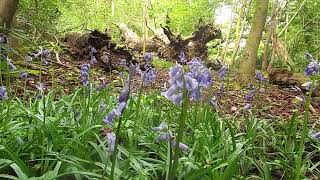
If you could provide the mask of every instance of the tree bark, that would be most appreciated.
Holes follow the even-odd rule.
[[[261,39],[266,19],[268,7],[268,0],[257,0],[256,2],[256,6],[254,18],[252,25],[243,54],[241,58],[239,70],[239,75],[240,81],[245,82],[246,82],[253,78],[254,74],[255,74],[255,70],[257,59],[257,53]]]
[[[11,23],[18,6],[19,2],[19,0],[0,0],[0,26],[5,26],[6,28],[10,28]]]

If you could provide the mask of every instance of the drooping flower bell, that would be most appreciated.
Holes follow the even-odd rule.
[[[115,149],[116,137],[114,133],[110,132],[106,134],[106,138],[108,143],[108,150],[110,154],[114,154],[113,153]]]
[[[217,73],[218,73],[218,78],[222,80],[224,79],[228,71],[228,67],[225,65],[223,66],[222,67]]]
[[[261,72],[256,72],[255,77],[259,82],[265,81],[266,79]]]
[[[0,86],[0,100],[4,100],[8,99],[6,87],[4,86]]]
[[[144,83],[147,84],[148,84],[155,81],[157,75],[155,70],[154,68],[151,68],[147,69],[144,75]]]
[[[182,51],[181,51],[178,56],[178,57],[180,61],[178,61],[182,64],[184,64],[188,61],[187,60],[185,53]]]
[[[144,54],[144,59],[147,63],[151,63],[152,59],[153,58],[151,53],[148,52]]]

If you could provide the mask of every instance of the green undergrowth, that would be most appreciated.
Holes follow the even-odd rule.
[[[41,179],[45,180],[54,179],[108,179],[111,169],[111,156],[108,152],[106,139],[101,134],[101,128],[105,127],[103,119],[108,112],[115,107],[117,94],[110,87],[100,92],[90,91],[82,88],[70,95],[64,96],[58,99],[51,92],[44,97],[38,96],[24,102],[16,98],[11,99],[0,103],[0,179]],[[179,159],[177,174],[178,178],[193,179],[298,179],[309,178],[319,175],[320,142],[307,136],[305,140],[301,142],[303,122],[294,115],[289,121],[267,120],[257,119],[253,116],[249,118],[228,118],[218,117],[215,111],[211,106],[204,104],[194,104],[188,108],[183,142],[189,146],[188,152]],[[168,143],[155,143],[154,139],[158,134],[150,130],[162,122],[166,122],[174,133],[179,113],[179,108],[173,105],[157,93],[146,96],[142,96],[139,113],[136,113],[137,97],[131,97],[127,108],[124,112],[116,162],[115,175],[123,179],[164,179],[168,168],[170,152]],[[113,125],[117,127],[117,119]]]

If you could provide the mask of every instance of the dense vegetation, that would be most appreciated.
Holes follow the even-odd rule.
[[[219,179],[318,179],[320,175],[320,134],[319,130],[320,100],[319,86],[320,66],[318,61],[320,54],[319,2],[315,0],[273,0],[238,1],[220,0],[159,1],[145,0],[86,0],[82,1],[58,0],[45,1],[31,0],[3,0],[0,4],[0,179]],[[212,28],[213,23],[216,32],[223,32],[207,44],[207,53],[202,57],[188,57],[193,53],[181,51],[197,44],[203,28]],[[158,47],[152,52],[146,52],[148,39],[158,45],[155,40],[159,29],[163,30],[170,43]],[[142,48],[131,48],[119,23],[125,24],[134,36],[142,39]],[[176,52],[170,58],[161,58],[161,51],[164,47]]]

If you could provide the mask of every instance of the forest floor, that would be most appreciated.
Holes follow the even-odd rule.
[[[41,81],[43,83],[44,91],[47,92],[50,90],[59,95],[72,93],[72,90],[77,88],[81,85],[79,79],[80,69],[80,65],[87,62],[81,61],[72,61],[67,57],[63,58],[60,58],[61,64],[53,63],[47,66],[43,66],[43,71],[37,75],[31,75],[26,79],[14,79],[13,87],[17,96],[31,96],[36,94],[37,90],[37,82]],[[296,111],[298,116],[303,116],[304,107],[302,102],[303,96],[302,92],[295,91],[289,88],[284,88],[274,85],[266,83],[255,98],[254,107],[255,116],[259,118],[270,119],[274,118],[289,119]],[[214,83],[213,88],[207,89],[203,98],[204,102],[215,96],[219,97],[219,107],[218,111],[220,115],[231,117],[247,116],[248,112],[243,108],[246,103],[249,103],[243,98],[248,91],[246,87],[242,87],[236,83],[235,76],[231,72],[228,77],[228,85],[224,82],[219,81],[214,72],[213,71]],[[118,71],[106,72],[99,64],[91,66],[91,77],[90,77],[95,87],[111,84],[116,87],[121,87],[123,84]],[[148,93],[156,91],[165,91],[169,84],[168,79],[168,68],[157,68],[157,76],[156,81],[149,85],[144,85],[144,92]],[[316,120],[320,115],[320,98],[313,98],[312,103],[313,111],[311,114],[311,120]],[[141,82],[141,77],[135,76],[132,85],[132,92],[136,94]],[[225,91],[220,97],[218,93],[219,86],[224,83]]]

